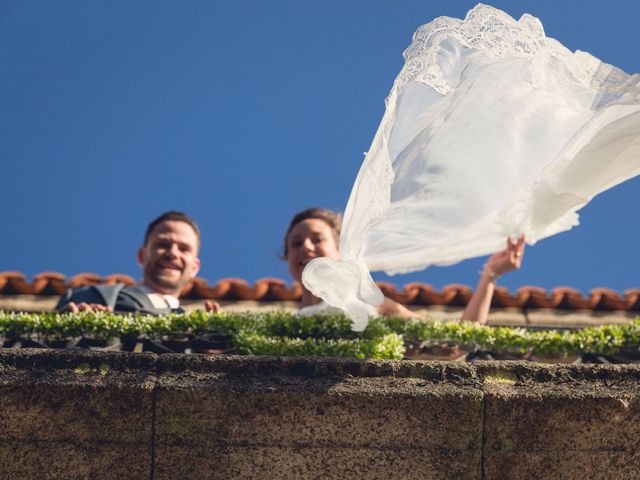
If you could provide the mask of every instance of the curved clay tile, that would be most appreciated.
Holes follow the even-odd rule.
[[[554,307],[552,299],[544,289],[536,286],[524,286],[519,289],[517,295],[519,302],[520,308],[552,308]]]
[[[466,306],[470,300],[473,294],[473,290],[469,287],[464,285],[458,284],[451,284],[445,286],[442,290],[443,297],[446,301],[445,305],[458,306]]]
[[[593,309],[608,310],[629,310],[629,304],[627,300],[619,295],[616,291],[605,288],[596,288],[590,291],[590,296],[591,304]]]
[[[26,276],[19,272],[12,272],[2,272],[0,275],[0,290],[5,294],[22,294],[24,295],[33,293],[33,286],[26,281]]]
[[[192,298],[196,298],[216,300],[220,300],[224,298],[230,290],[231,286],[230,282],[223,280],[218,281],[215,285],[211,286],[207,283],[206,279],[197,277],[191,281],[191,287],[189,293]]]
[[[593,289],[588,298],[583,297],[580,291],[569,287],[559,287],[550,292],[536,286],[526,286],[519,289],[516,295],[512,295],[505,287],[496,287],[492,303],[493,307],[499,307],[583,309],[640,311],[640,289],[629,289],[624,292],[624,296],[610,289],[604,288]],[[206,279],[196,277],[184,287],[180,296],[195,299],[270,301],[298,301],[302,294],[302,288],[298,283],[294,283],[289,287],[285,281],[277,278],[264,278],[251,285],[243,279],[227,278],[220,280],[214,285],[209,285]],[[82,273],[74,276],[65,283],[65,276],[56,272],[44,272],[34,275],[32,282],[28,282],[26,276],[19,272],[0,272],[0,293],[7,295],[60,295],[68,288],[104,283],[110,284],[121,282],[130,285],[137,283],[132,277],[122,274],[115,274],[103,277],[94,273]],[[407,283],[400,292],[393,283],[377,282],[383,293],[388,297],[403,304],[449,306],[465,306],[471,298],[473,293],[472,289],[466,285],[454,284],[445,286],[441,291],[436,291],[431,285],[417,282]]]
[[[420,286],[419,287],[419,293],[418,297],[419,299],[419,303],[426,306],[443,306],[448,304],[449,300],[456,295],[450,293],[448,296],[441,292],[436,291],[431,285],[427,284],[416,284]]]
[[[635,311],[640,310],[640,289],[627,289],[624,293],[625,298],[629,306],[629,310]]]
[[[122,283],[126,285],[135,285],[137,282],[131,277],[127,275],[123,274],[113,274],[105,277],[104,282],[106,284],[111,284]]]
[[[384,282],[380,281],[376,283],[385,297],[387,297],[399,303],[407,305],[413,303],[415,299],[419,293],[419,289],[415,288],[411,288],[407,289],[408,284],[402,292],[398,291],[395,284],[388,282]]]
[[[421,292],[426,289],[433,290],[431,285],[426,284],[418,282],[411,282],[403,286],[403,295],[406,300],[405,304],[419,304],[421,299]]]
[[[225,299],[232,300],[249,301],[258,299],[257,288],[251,285],[245,280],[237,278],[226,278],[221,281],[225,281],[229,283],[230,287]]]
[[[37,295],[62,295],[67,289],[65,282],[65,277],[63,274],[56,272],[43,272],[33,276],[33,293]]]
[[[259,301],[269,302],[272,301],[284,301],[279,298],[278,294],[282,293],[282,294],[286,295],[287,285],[285,281],[281,279],[266,277],[268,278],[263,278],[256,281],[256,292],[259,297]]]
[[[265,301],[268,296],[272,282],[272,280],[268,278],[263,278],[257,280],[254,285],[255,295],[255,301]]]
[[[75,288],[83,286],[88,286],[97,284],[102,283],[103,279],[101,276],[93,273],[82,273],[74,276],[69,280],[68,285],[71,288]]]
[[[289,289],[286,282],[280,279],[274,279],[270,279],[269,294],[269,298],[278,301],[299,301],[302,296],[302,286],[295,281]]]
[[[520,302],[518,296],[512,296],[508,289],[505,287],[496,286],[494,292],[491,304],[492,306],[502,308],[511,308],[520,306]]]
[[[584,298],[579,290],[568,287],[558,287],[553,289],[552,294],[552,303],[554,308],[573,309],[571,310],[580,309],[591,309],[591,303],[590,299]]]

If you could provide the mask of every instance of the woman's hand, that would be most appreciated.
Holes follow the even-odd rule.
[[[520,268],[524,253],[524,235],[522,235],[515,241],[507,238],[507,248],[503,251],[497,253],[491,256],[484,266],[480,280],[477,287],[462,316],[462,320],[473,321],[483,324],[487,323],[487,319],[495,286],[495,280],[500,276],[516,269]]]
[[[206,311],[210,313],[217,313],[221,311],[221,306],[216,302],[214,302],[210,300],[205,300],[204,304],[205,310]]]
[[[525,244],[525,239],[523,234],[516,241],[512,241],[510,237],[507,240],[507,248],[503,251],[496,253],[489,258],[484,267],[484,272],[495,279],[497,277],[509,272],[520,268],[523,259]]]

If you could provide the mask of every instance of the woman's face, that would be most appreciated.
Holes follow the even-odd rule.
[[[311,218],[301,221],[292,228],[287,238],[287,260],[289,268],[289,272],[296,281],[300,282],[303,269],[306,264],[314,258],[321,257],[327,257],[333,259],[339,259],[338,247],[331,228],[324,220]]]

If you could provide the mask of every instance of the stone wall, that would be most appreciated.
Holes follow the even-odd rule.
[[[5,478],[169,478],[262,479],[353,478],[375,479],[640,478],[640,464],[636,448],[640,435],[640,366],[547,366],[526,363],[496,362],[461,363],[364,361],[328,359],[291,359],[25,350],[0,350],[0,477]]]

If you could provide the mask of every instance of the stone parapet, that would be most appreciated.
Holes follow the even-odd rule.
[[[625,478],[640,478],[636,444],[640,434],[640,366],[583,365],[549,366],[520,362],[488,362],[464,363],[249,357],[227,357],[34,350],[0,350],[0,477],[4,478],[180,478],[261,479],[352,478],[383,479]]]

